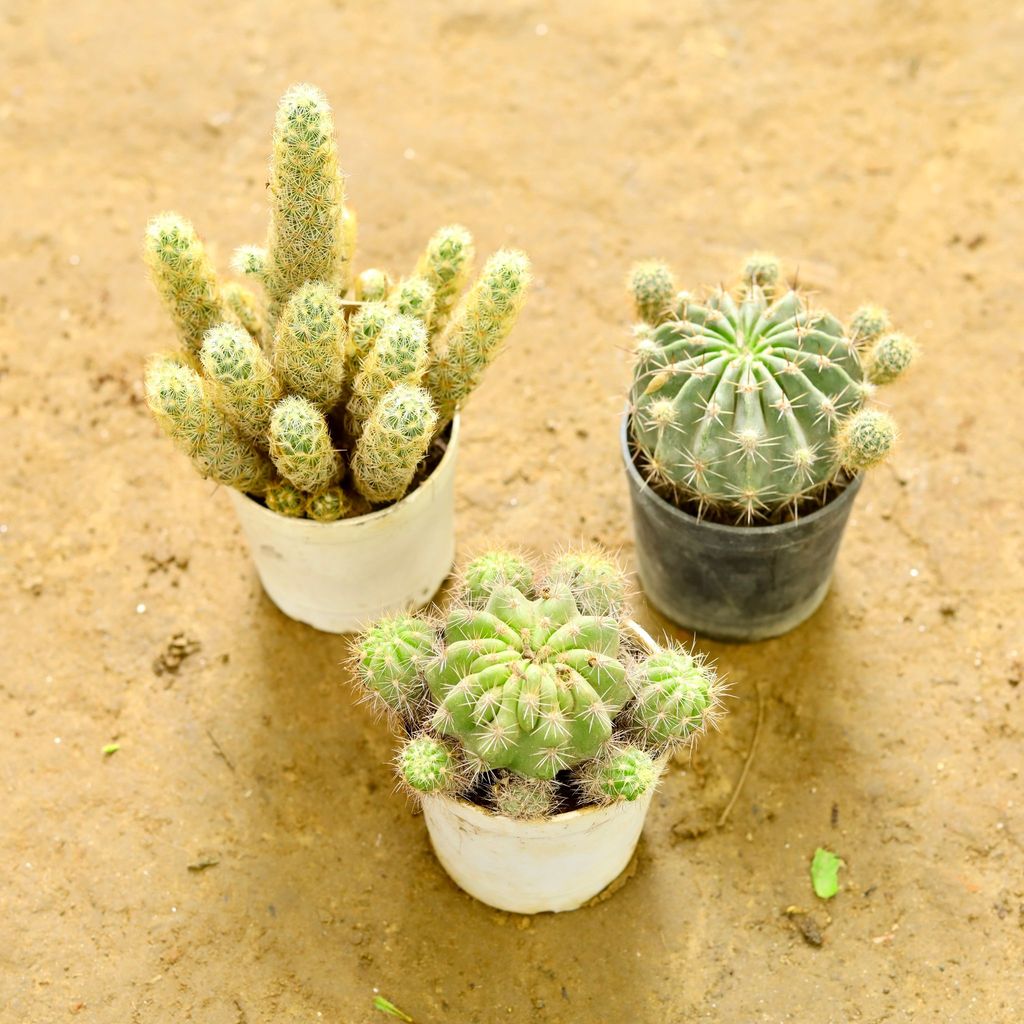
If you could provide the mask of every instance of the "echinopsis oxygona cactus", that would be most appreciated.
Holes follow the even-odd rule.
[[[888,414],[867,405],[877,386],[891,382],[909,366],[915,354],[914,341],[892,330],[887,312],[875,306],[861,307],[846,325],[785,284],[778,260],[768,254],[754,254],[746,261],[737,293],[716,289],[699,298],[677,289],[666,265],[652,261],[635,265],[629,281],[638,318],[635,372],[631,395],[631,439],[639,454],[638,464],[653,485],[667,492],[683,507],[692,504],[699,515],[713,515],[724,521],[779,521],[829,497],[832,487],[885,459],[896,440],[896,426]]]
[[[720,683],[704,660],[680,647],[658,648],[623,616],[625,580],[617,566],[600,551],[571,552],[553,561],[541,575],[528,560],[505,551],[492,551],[467,565],[450,606],[440,620],[403,614],[382,619],[363,633],[356,646],[356,671],[367,697],[389,714],[405,737],[396,761],[399,777],[413,794],[464,796],[512,818],[538,818],[579,806],[639,798],[656,784],[669,751],[701,734],[714,719],[720,705]]]
[[[338,165],[332,115],[324,95],[309,84],[290,88],[280,103],[275,123],[269,187],[271,217],[266,246],[244,246],[235,253],[234,269],[260,286],[264,299],[237,282],[222,283],[190,222],[171,212],[154,217],[146,231],[144,259],[175,324],[182,352],[150,360],[146,373],[146,398],[160,426],[190,458],[203,475],[261,498],[277,514],[331,521],[400,499],[423,471],[429,451],[442,447],[445,428],[498,352],[519,314],[530,280],[529,260],[519,251],[505,250],[492,255],[468,291],[475,250],[468,230],[456,225],[441,228],[429,241],[412,274],[400,280],[375,267],[353,274],[357,227]]]

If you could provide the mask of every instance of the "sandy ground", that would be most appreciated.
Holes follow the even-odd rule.
[[[377,990],[424,1024],[431,1022],[1013,1022],[1024,1016],[1021,427],[1023,6],[1011,2],[665,3],[102,3],[5,1],[0,26],[0,336],[2,631],[0,782],[0,1022],[373,1022]],[[341,667],[348,642],[287,621],[262,594],[225,496],[200,479],[157,433],[139,399],[143,357],[170,342],[169,326],[139,264],[140,233],[149,214],[170,206],[192,216],[224,266],[233,245],[262,238],[269,131],[278,94],[301,79],[316,81],[334,101],[365,262],[404,270],[436,225],[458,218],[473,229],[484,252],[510,242],[532,254],[539,282],[510,349],[466,410],[457,496],[460,551],[494,537],[543,549],[581,536],[633,551],[615,427],[628,377],[624,272],[632,258],[657,253],[673,261],[683,284],[724,278],[752,246],[776,248],[844,315],[869,296],[889,306],[927,352],[919,371],[886,393],[905,435],[895,463],[873,475],[857,503],[830,598],[811,622],[784,639],[743,648],[703,644],[735,685],[731,717],[693,761],[676,766],[654,803],[634,877],[610,900],[571,915],[518,918],[489,910],[456,890],[431,856],[422,822],[392,790],[389,736],[352,698]],[[809,891],[808,858],[823,843],[844,857],[843,892],[826,906]],[[746,785],[724,827],[717,827],[753,739],[760,693],[764,722]],[[791,905],[811,912],[824,941],[812,947],[784,914]],[[637,603],[648,627],[669,628]]]

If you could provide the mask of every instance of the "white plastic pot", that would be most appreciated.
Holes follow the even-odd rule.
[[[508,818],[466,801],[440,796],[427,796],[422,800],[423,811],[434,852],[452,880],[476,899],[501,910],[524,914],[575,910],[600,893],[623,872],[633,856],[653,794],[654,786],[634,802],[621,801],[603,807],[588,807],[532,822]]]
[[[330,633],[352,632],[384,614],[419,608],[430,601],[452,569],[455,551],[454,516],[454,487],[459,421],[455,416],[446,453],[427,480],[397,503],[363,516],[326,523],[280,516],[238,491],[229,491],[264,589],[276,606],[289,617]]]

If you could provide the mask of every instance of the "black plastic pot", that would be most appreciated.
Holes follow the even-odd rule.
[[[621,447],[630,489],[639,574],[648,599],[665,616],[684,627],[713,638],[737,642],[749,642],[778,636],[792,629],[812,615],[826,596],[843,532],[862,479],[858,476],[826,506],[791,523],[761,526],[728,526],[696,519],[656,494],[644,481],[635,464],[630,448],[627,415],[621,428]]]

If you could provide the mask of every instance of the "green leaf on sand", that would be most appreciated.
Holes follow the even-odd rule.
[[[102,752],[105,757],[109,757],[115,753],[120,749],[120,744],[116,743],[109,743],[102,748]]]
[[[375,1009],[399,1019],[407,1024],[414,1024],[413,1019],[384,997],[379,995],[374,998],[373,1004]]]
[[[827,900],[835,896],[839,890],[838,871],[845,864],[837,855],[823,848],[819,848],[815,851],[811,864],[810,871],[813,888],[815,893],[819,898]]]

